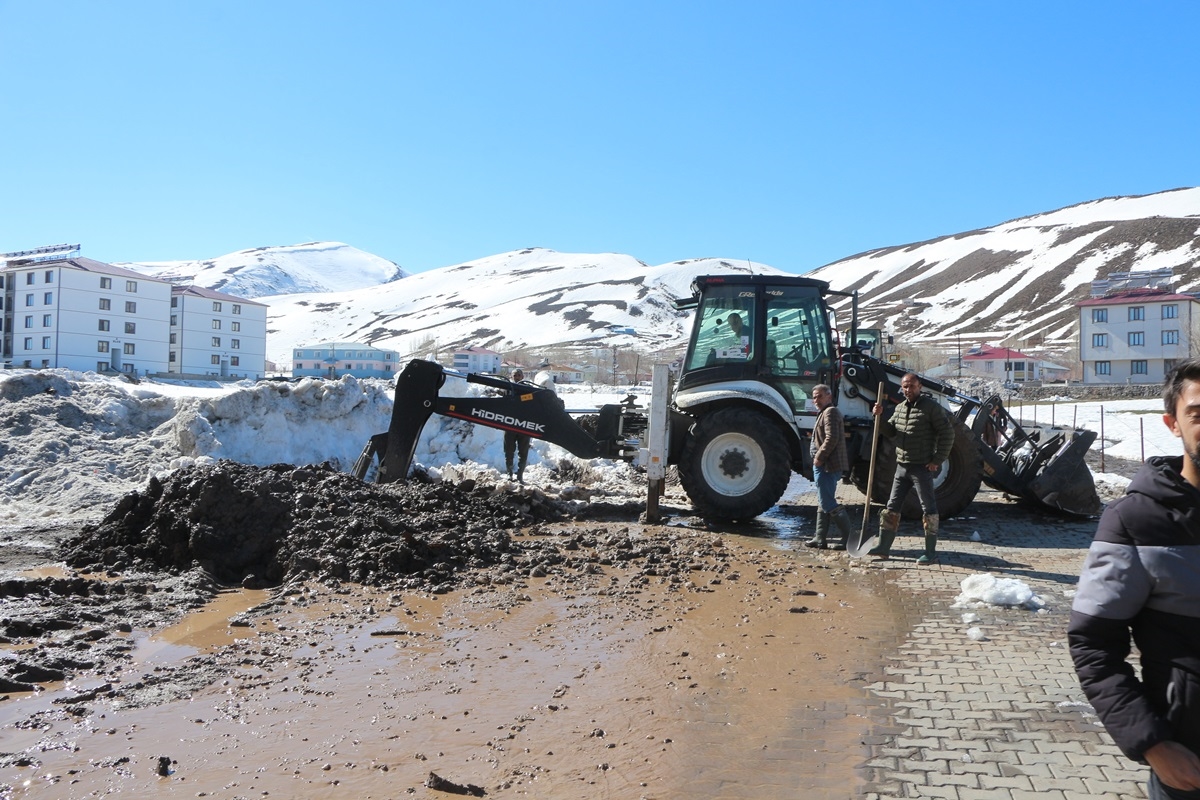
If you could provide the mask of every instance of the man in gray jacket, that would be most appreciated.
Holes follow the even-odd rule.
[[[922,508],[925,540],[925,553],[917,559],[917,563],[928,564],[935,560],[936,544],[939,522],[933,481],[953,448],[955,432],[949,415],[931,395],[923,394],[920,379],[915,373],[907,373],[902,378],[901,391],[905,399],[896,406],[889,419],[882,419],[885,409],[882,403],[877,402],[872,411],[881,418],[881,433],[895,440],[896,468],[888,503],[881,515],[879,544],[868,553],[886,560],[899,526],[901,508],[910,490],[915,488]]]

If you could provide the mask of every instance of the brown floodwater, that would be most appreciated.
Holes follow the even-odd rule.
[[[0,769],[0,798],[65,798],[98,796],[352,798],[448,797],[423,785],[431,772],[457,784],[483,786],[489,797],[610,798],[841,798],[853,796],[865,738],[883,719],[884,706],[864,689],[907,624],[890,588],[875,574],[852,574],[839,562],[777,547],[778,543],[724,536],[736,555],[732,570],[697,570],[677,589],[666,581],[646,583],[609,566],[597,585],[575,585],[567,578],[530,579],[527,586],[484,586],[440,596],[412,596],[355,589],[310,591],[238,628],[229,622],[269,597],[269,593],[229,591],[172,627],[137,641],[133,660],[119,681],[185,685],[190,674],[205,674],[212,682],[146,707],[123,707],[96,699],[78,717],[54,701],[88,686],[55,687],[0,703],[1,750],[36,753],[36,764]],[[159,775],[160,756],[170,759],[169,775]]]

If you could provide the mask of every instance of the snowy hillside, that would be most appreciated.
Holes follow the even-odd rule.
[[[314,242],[291,246],[258,248],[240,251],[209,260],[137,263],[123,263],[117,265],[177,283],[193,284],[250,299],[301,292],[336,292],[370,287],[400,279],[407,274],[395,263],[339,242]]]
[[[268,357],[282,364],[290,363],[291,347],[331,340],[363,341],[409,354],[432,338],[441,349],[473,344],[502,352],[519,348],[592,342],[601,346],[620,345],[652,350],[685,342],[692,314],[675,310],[673,300],[690,295],[690,283],[696,275],[725,272],[785,273],[764,265],[711,259],[690,260],[652,267],[624,254],[565,254],[543,249],[527,249],[415,274],[393,283],[356,291],[319,295],[296,295],[268,298]],[[608,327],[634,328],[634,334],[613,334]]]
[[[499,351],[585,343],[650,351],[681,346],[690,328],[690,314],[674,311],[673,300],[687,295],[695,275],[736,271],[764,274],[806,274],[829,282],[835,290],[859,289],[865,326],[881,327],[909,343],[1007,344],[1071,358],[1078,329],[1075,303],[1088,296],[1091,281],[1118,272],[1172,269],[1176,291],[1200,292],[1200,187],[1137,197],[1108,198],[928,241],[868,251],[808,272],[812,265],[786,264],[782,269],[742,260],[699,259],[652,266],[622,254],[571,254],[528,248],[408,276],[392,262],[336,242],[247,250],[209,261],[124,265],[144,272],[261,300],[269,305],[267,358],[287,367],[293,348],[329,341],[359,341],[393,349],[406,356],[433,344],[440,351],[476,344]],[[632,328],[634,333],[613,333],[612,328]]]
[[[1119,272],[1173,269],[1173,289],[1183,292],[1200,292],[1200,187],[1137,197],[1110,198],[1011,221],[996,226],[923,242],[871,251],[830,264],[809,273],[838,287],[860,290],[860,307],[869,325],[883,327],[911,342],[1006,342],[1015,346],[1070,350],[1078,338],[1077,312],[1074,303],[1087,297],[1091,281]]]

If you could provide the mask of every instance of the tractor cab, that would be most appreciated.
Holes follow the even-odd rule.
[[[693,283],[693,298],[677,302],[680,308],[696,308],[696,316],[677,391],[681,393],[724,385],[764,384],[779,394],[793,418],[817,413],[811,399],[813,386],[832,383],[837,360],[823,296],[828,288],[823,281],[789,276],[699,276]]]

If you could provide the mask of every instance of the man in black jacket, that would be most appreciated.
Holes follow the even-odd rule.
[[[1165,423],[1182,441],[1185,457],[1152,457],[1134,477],[1125,496],[1107,506],[1086,557],[1073,605],[1068,632],[1071,653],[1082,687],[1110,735],[1126,756],[1152,767],[1148,791],[1150,799],[1200,798],[1200,441],[1200,359],[1181,362],[1164,382]],[[1131,634],[1140,654],[1140,680],[1129,660]]]

